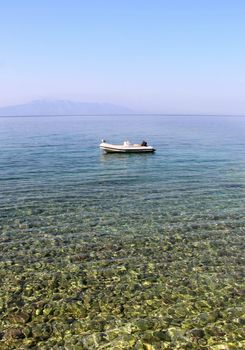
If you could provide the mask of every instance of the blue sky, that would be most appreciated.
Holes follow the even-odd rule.
[[[245,114],[245,0],[167,0],[130,0],[41,0],[9,0],[0,2],[0,106],[15,104],[41,98],[64,99],[83,101],[109,102],[130,107],[138,111],[172,113],[200,113]]]

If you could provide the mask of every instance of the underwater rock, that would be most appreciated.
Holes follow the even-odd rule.
[[[16,339],[20,339],[24,338],[24,335],[22,329],[18,328],[11,328],[7,330],[6,330],[4,334],[3,340],[9,341],[10,340]]]
[[[98,347],[99,342],[100,340],[99,335],[93,334],[89,335],[85,336],[87,337],[83,337],[82,342],[82,344],[86,350],[93,349],[97,347]]]
[[[154,333],[154,336],[158,338],[162,341],[166,341],[169,342],[171,341],[171,337],[168,331],[166,330],[160,330],[162,331],[158,331]]]
[[[167,331],[167,333],[169,337],[171,340],[171,341],[175,342],[176,341],[185,339],[184,336],[184,330],[180,329],[182,328],[174,327],[170,327]]]
[[[147,343],[143,343],[143,349],[146,350],[155,350],[155,349],[152,345]]]
[[[210,347],[210,350],[230,350],[230,347],[226,344],[216,344],[218,345],[214,345]]]
[[[26,313],[28,312],[21,311],[15,314],[11,315],[10,316],[9,314],[8,319],[14,323],[19,324],[23,324],[27,323],[30,319],[30,314]]]
[[[26,338],[28,338],[32,336],[32,331],[31,327],[27,326],[23,329],[23,334],[24,334]]]
[[[45,340],[49,338],[52,332],[52,330],[51,325],[47,324],[32,324],[32,325],[31,329],[33,337],[38,340]]]
[[[137,330],[143,331],[150,330],[148,329],[153,329],[154,327],[154,322],[150,319],[139,319],[135,321],[135,326],[139,329]]]
[[[187,332],[187,334],[194,338],[203,338],[205,335],[205,333],[203,329],[198,328],[194,328]]]

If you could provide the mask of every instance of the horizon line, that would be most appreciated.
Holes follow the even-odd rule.
[[[101,114],[97,113],[95,114],[42,114],[10,115],[0,115],[0,118],[4,118],[25,117],[60,117],[62,116],[66,117],[79,116],[83,117],[84,116],[92,116],[90,117],[97,116],[147,116],[161,116],[165,117],[170,116],[193,116],[200,117],[204,116],[209,117],[209,116],[216,117],[245,117],[245,114],[217,114],[209,113],[211,114],[191,113],[139,113],[105,113]]]

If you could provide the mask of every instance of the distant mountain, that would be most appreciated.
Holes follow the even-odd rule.
[[[8,106],[4,107],[0,107],[0,116],[34,116],[57,115],[84,115],[125,114],[129,114],[134,113],[132,110],[126,107],[115,105],[108,103],[91,103],[75,102],[67,100],[36,100],[29,103],[18,105]]]

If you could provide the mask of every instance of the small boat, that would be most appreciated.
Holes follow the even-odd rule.
[[[107,153],[151,153],[155,151],[155,150],[152,146],[148,146],[146,141],[142,141],[142,143],[140,144],[133,144],[128,141],[123,141],[125,142],[121,145],[117,145],[108,143],[104,140],[103,139],[99,147]]]

